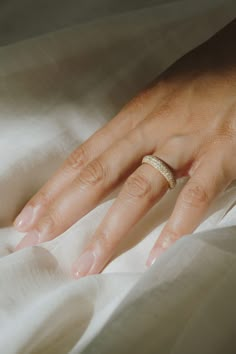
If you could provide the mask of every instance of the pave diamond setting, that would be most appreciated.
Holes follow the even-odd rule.
[[[169,188],[172,189],[174,188],[176,184],[176,180],[174,175],[170,168],[167,164],[157,157],[153,155],[147,155],[142,159],[142,163],[146,163],[154,167],[155,168],[165,177],[169,184]]]

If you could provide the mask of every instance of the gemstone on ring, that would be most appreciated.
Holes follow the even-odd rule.
[[[156,156],[152,155],[147,155],[143,157],[142,162],[142,163],[146,163],[152,166],[158,170],[165,178],[169,184],[169,188],[172,189],[174,188],[176,184],[176,180],[174,174],[171,170],[166,163]]]

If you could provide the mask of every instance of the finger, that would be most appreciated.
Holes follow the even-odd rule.
[[[87,164],[97,157],[116,141],[121,138],[130,131],[135,128],[144,117],[151,112],[156,104],[158,99],[155,87],[151,87],[140,93],[123,108],[115,118],[114,118],[103,127],[97,131],[87,140],[71,153],[67,159],[54,175],[50,179],[28,202],[14,221],[14,225],[17,230],[23,232],[30,230],[49,207],[52,202],[65,190]]]
[[[31,245],[36,244],[36,232],[38,243],[50,240],[62,233],[74,223],[87,213],[118,184],[138,166],[143,155],[152,151],[156,139],[145,139],[150,133],[150,128],[147,124],[143,123],[144,127],[137,128],[132,131],[124,138],[113,145],[100,156],[85,167],[79,175],[51,206],[48,213],[35,225],[34,229],[27,233],[16,249]]]
[[[17,249],[53,239],[67,229],[93,208],[118,185],[139,165],[143,156],[152,153],[156,146],[161,146],[171,133],[169,125],[168,119],[154,119],[156,115],[153,115],[152,119],[144,120],[134,129],[122,139],[117,142],[96,159],[90,162],[63,192],[59,196],[51,205],[46,215],[42,217],[26,235],[17,247]],[[155,131],[160,131],[164,132],[160,136],[157,143]],[[163,115],[170,114],[163,111]],[[167,145],[172,146],[172,144]]]
[[[216,158],[215,150],[213,153],[208,153],[195,165],[197,166],[190,179],[185,185],[179,195],[175,206],[171,216],[162,231],[149,256],[146,264],[149,266],[155,262],[156,258],[175,242],[183,236],[192,233],[202,220],[210,205],[216,196],[226,188],[231,181],[225,167],[224,156],[219,153]]]
[[[144,163],[128,178],[117,198],[103,220],[101,224],[96,231],[95,235],[91,242],[76,262],[74,263],[72,272],[75,278],[90,274],[94,274],[100,272],[109,260],[113,254],[121,240],[125,237],[130,230],[165,193],[168,188],[168,183],[161,173],[151,166]],[[189,157],[187,151],[173,151],[171,155],[167,155],[164,151],[153,154],[160,157],[176,170],[183,168],[188,163]],[[179,159],[178,154],[182,155],[181,165],[178,166]]]

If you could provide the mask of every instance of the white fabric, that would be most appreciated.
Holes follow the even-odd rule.
[[[102,353],[189,353],[236,353],[235,331],[236,259],[236,211],[234,204],[236,197],[236,185],[232,184],[213,204],[204,220],[193,235],[185,236],[172,247],[147,271],[145,264],[148,254],[172,210],[175,200],[185,181],[181,180],[175,190],[170,192],[135,226],[102,274],[86,277],[76,281],[71,278],[70,271],[71,264],[81,252],[115,198],[114,194],[78,222],[61,236],[50,242],[13,253],[13,249],[22,236],[11,227],[12,221],[28,199],[40,188],[71,151],[107,121],[136,93],[177,58],[212,35],[235,17],[236,5],[233,1],[138,1],[134,6],[132,2],[96,1],[67,1],[49,2],[46,7],[35,7],[26,0],[3,2],[0,6],[1,37],[0,60],[0,189],[1,193],[0,216],[1,225],[0,234],[0,354],[24,353]]]

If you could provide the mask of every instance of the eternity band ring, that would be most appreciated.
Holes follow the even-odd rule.
[[[171,169],[166,163],[156,156],[152,155],[147,155],[143,157],[142,162],[142,163],[146,163],[152,166],[160,172],[165,178],[169,184],[169,188],[172,189],[174,188],[176,184],[176,180],[174,174]]]

